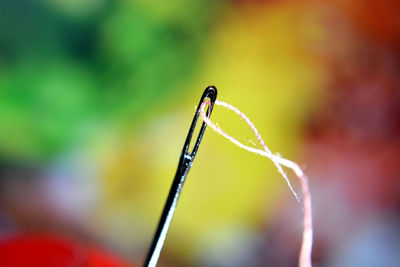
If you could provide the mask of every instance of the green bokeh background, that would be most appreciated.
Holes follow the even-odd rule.
[[[91,136],[96,130],[96,124],[111,123],[121,127],[130,128],[163,100],[176,96],[181,84],[189,79],[198,65],[199,57],[202,52],[201,43],[211,29],[219,1],[211,1],[199,3],[195,1],[178,1],[167,3],[152,1],[104,1],[100,0],[86,1],[21,1],[0,1],[0,66],[1,118],[0,149],[2,156],[47,161],[65,151],[74,142],[86,135]]]

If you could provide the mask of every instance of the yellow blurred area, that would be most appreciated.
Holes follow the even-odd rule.
[[[322,74],[318,65],[304,45],[305,41],[313,34],[318,34],[318,29],[309,19],[299,18],[300,5],[275,4],[271,6],[238,11],[233,9],[227,10],[223,20],[207,43],[201,65],[194,79],[181,88],[183,98],[178,97],[153,111],[155,119],[137,126],[134,133],[121,139],[111,133],[102,133],[101,138],[101,148],[94,151],[102,176],[103,199],[96,213],[97,228],[108,238],[123,246],[137,245],[136,249],[143,249],[149,244],[177,167],[179,157],[194,111],[202,92],[207,85],[212,84],[218,88],[218,99],[229,103],[239,108],[253,121],[269,147],[274,152],[295,160],[301,136],[303,120],[318,97]],[[280,197],[294,199],[283,180],[269,160],[239,149],[208,128],[188,177],[165,244],[165,254],[188,260],[198,248],[209,243],[210,236],[223,229],[245,226],[255,229],[276,210]],[[256,143],[256,139],[243,121],[232,113],[216,105],[212,117],[223,129],[246,144]]]

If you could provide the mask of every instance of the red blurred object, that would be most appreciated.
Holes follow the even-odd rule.
[[[0,266],[5,267],[62,267],[66,266],[71,267],[125,267],[129,266],[127,263],[106,252],[96,248],[79,244],[65,238],[47,235],[25,235],[7,239],[0,241]]]
[[[399,45],[400,23],[399,17],[400,7],[400,1],[396,0],[367,0],[357,1],[335,0],[330,0],[330,2],[334,3],[346,13],[358,30],[369,36],[373,41],[382,43],[389,46],[393,46],[399,48],[398,43]]]

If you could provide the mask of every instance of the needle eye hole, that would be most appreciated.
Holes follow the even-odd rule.
[[[211,114],[217,95],[217,89],[213,86],[208,86],[204,92],[197,107],[188,135],[185,142],[184,149],[181,155],[190,155],[192,161],[196,154],[204,133],[205,129],[207,126],[204,121],[201,125],[197,125],[197,121],[200,115],[201,107],[204,102],[209,102],[206,114],[207,114],[208,118]],[[189,148],[191,141],[195,129],[200,128],[195,142],[192,149]],[[191,151],[190,153],[187,151]]]
[[[193,133],[197,133],[198,134],[193,136],[197,136],[196,141],[194,141],[191,139],[189,144],[188,151],[191,151],[186,153],[187,154],[191,156],[194,156],[196,152],[195,148],[199,146],[201,139],[205,129],[206,125],[204,122],[200,123],[196,120],[196,124],[193,130]],[[211,115],[211,99],[210,97],[206,97],[200,106],[199,113],[201,112],[201,108],[204,103],[205,103],[204,109],[205,108],[206,109],[206,113],[208,117]]]

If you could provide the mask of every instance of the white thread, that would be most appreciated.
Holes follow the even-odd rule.
[[[255,153],[268,158],[274,163],[280,173],[286,181],[291,191],[299,203],[301,203],[299,198],[289,180],[281,165],[285,166],[293,170],[293,171],[300,180],[303,196],[303,233],[301,249],[299,257],[299,267],[312,267],[312,262],[311,258],[312,254],[313,233],[312,218],[311,196],[307,177],[298,165],[294,162],[287,159],[283,158],[278,155],[273,154],[265,144],[263,139],[254,125],[247,116],[234,106],[222,101],[216,100],[215,104],[230,109],[240,116],[248,125],[256,136],[264,150],[257,149],[243,144],[225,132],[217,125],[212,122],[207,116],[205,111],[205,107],[210,104],[210,101],[202,102],[200,109],[200,113],[202,118],[212,129],[226,138],[233,143],[240,147],[253,153]]]

